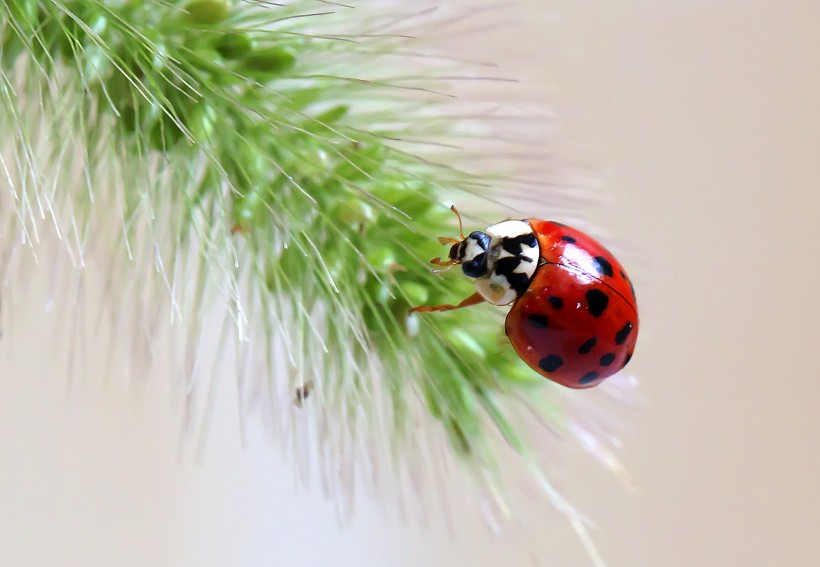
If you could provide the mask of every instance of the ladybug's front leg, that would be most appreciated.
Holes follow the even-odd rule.
[[[485,301],[484,297],[477,292],[464,300],[457,305],[447,304],[432,306],[421,306],[415,307],[409,310],[409,313],[418,312],[423,312],[446,311],[458,309],[479,304]]]

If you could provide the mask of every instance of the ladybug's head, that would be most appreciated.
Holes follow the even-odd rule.
[[[486,273],[488,268],[487,263],[488,259],[487,252],[492,238],[486,233],[475,231],[461,241],[454,244],[451,248],[449,254],[450,261],[454,264],[460,264],[465,275],[469,277],[476,278],[480,277]]]
[[[461,218],[454,206],[451,208],[459,220],[459,239],[439,236],[439,241],[442,245],[451,244],[447,261],[436,257],[431,262],[448,270],[452,265],[461,265],[465,275],[475,279],[474,283],[477,291],[486,302],[496,305],[509,305],[525,293],[539,264],[540,248],[537,236],[534,229],[527,220],[506,220],[488,227],[485,232],[475,231],[464,237]]]

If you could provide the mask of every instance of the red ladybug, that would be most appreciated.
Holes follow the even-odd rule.
[[[433,263],[443,266],[461,265],[465,275],[474,278],[477,292],[457,305],[418,306],[410,312],[445,311],[486,302],[497,305],[514,304],[506,317],[506,334],[519,356],[532,368],[543,376],[570,388],[588,388],[596,385],[625,366],[631,358],[636,344],[639,322],[634,289],[622,266],[605,247],[586,234],[560,223],[536,219],[504,221],[458,240],[441,238],[442,243],[452,243],[448,260],[434,259]]]

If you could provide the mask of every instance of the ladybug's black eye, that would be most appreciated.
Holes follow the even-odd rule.
[[[485,254],[480,254],[475,259],[463,263],[462,265],[463,273],[469,277],[477,278],[483,275],[486,271],[486,258]]]

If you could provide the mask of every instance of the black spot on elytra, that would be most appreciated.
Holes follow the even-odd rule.
[[[604,313],[608,306],[609,297],[605,293],[597,289],[592,289],[587,291],[585,295],[588,305],[589,311],[594,317],[598,318]]]
[[[561,309],[563,305],[563,301],[560,297],[551,295],[547,299],[551,306],[556,309]]]
[[[627,353],[623,366],[622,367],[622,368],[626,366],[628,364],[632,357],[633,353],[631,352]]]
[[[535,314],[530,314],[527,318],[529,322],[534,328],[539,329],[545,329],[548,325],[548,321],[546,317],[542,314],[534,313]]]
[[[564,363],[563,359],[559,356],[553,354],[543,358],[539,361],[539,365],[544,371],[549,372],[553,372],[559,369]]]
[[[605,256],[601,256],[594,257],[595,266],[600,275],[605,276],[612,277],[614,274],[613,269],[611,264]]]
[[[597,342],[596,336],[589,339],[578,348],[578,354],[588,354],[593,348]]]
[[[618,345],[622,345],[626,340],[632,330],[632,323],[628,322],[623,328],[616,333],[615,338],[615,343]]]
[[[568,235],[565,235],[561,237],[561,240],[568,243],[575,243],[576,241],[577,240],[573,237]]]
[[[634,299],[636,299],[636,295],[634,287],[631,281],[629,281],[629,285],[631,290],[631,293]]]
[[[584,385],[592,382],[598,379],[600,373],[596,372],[588,372],[579,380],[579,384]]]
[[[600,359],[600,365],[604,366],[608,366],[612,364],[616,357],[614,353],[608,353],[603,355]]]
[[[505,257],[496,261],[494,269],[497,274],[505,276],[510,285],[515,291],[517,296],[521,296],[526,290],[529,284],[529,277],[523,273],[516,273],[514,270],[519,266],[520,262],[519,258],[515,257]]]
[[[527,246],[533,249],[537,244],[537,237],[532,233],[527,233],[514,237],[508,237],[503,239],[501,243],[504,250],[516,256],[521,253],[523,246]]]

